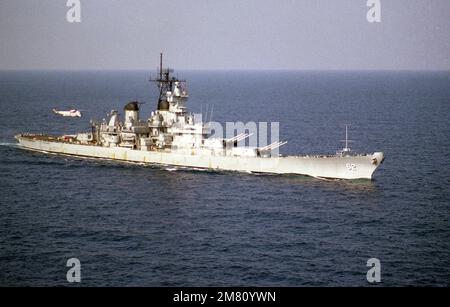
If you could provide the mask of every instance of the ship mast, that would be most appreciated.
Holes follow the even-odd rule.
[[[342,153],[347,153],[351,151],[352,150],[348,147],[348,143],[350,142],[354,142],[353,141],[348,139],[348,128],[349,124],[345,124],[345,140],[341,140],[341,142],[345,142],[345,146],[342,150]]]
[[[345,125],[346,129],[345,144],[345,150],[347,151],[349,150],[348,145],[348,125]]]
[[[160,56],[160,71],[159,69],[160,75],[160,81],[162,78],[162,64],[163,58],[163,54],[161,51]]]
[[[173,84],[176,82],[186,82],[183,80],[179,80],[171,76],[173,70],[168,68],[163,68],[163,53],[160,53],[160,60],[159,71],[156,77],[149,80],[156,83],[159,89],[158,106],[158,110],[164,109],[163,105],[166,100],[166,92],[173,92]]]

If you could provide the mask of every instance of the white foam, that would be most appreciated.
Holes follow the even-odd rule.
[[[0,146],[3,146],[16,147],[20,145],[17,143],[1,142],[0,141]]]

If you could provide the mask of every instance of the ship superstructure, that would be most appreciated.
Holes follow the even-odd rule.
[[[157,77],[150,79],[158,85],[159,93],[156,110],[152,112],[147,120],[142,120],[140,116],[140,104],[137,100],[127,103],[124,108],[124,120],[120,120],[119,112],[114,110],[110,112],[108,119],[100,123],[92,122],[91,131],[67,136],[54,136],[30,134],[21,134],[16,136],[20,144],[26,149],[81,156],[129,161],[221,170],[285,174],[290,173],[307,175],[316,177],[349,179],[364,178],[371,179],[374,171],[385,160],[382,152],[372,154],[358,155],[352,153],[347,145],[343,151],[331,156],[281,156],[272,152],[287,142],[277,142],[261,147],[238,146],[239,142],[249,137],[250,133],[242,133],[227,139],[226,138],[210,137],[210,129],[208,123],[198,120],[194,114],[188,112],[186,105],[189,96],[185,80],[180,80],[172,76],[173,70],[162,67],[162,53]]]
[[[92,124],[92,132],[79,134],[70,141],[75,143],[108,147],[118,147],[144,151],[154,151],[184,154],[193,154],[223,156],[239,156],[256,157],[262,155],[268,157],[274,149],[286,144],[286,142],[278,142],[262,147],[237,147],[238,143],[251,135],[248,133],[242,133],[228,139],[222,138],[209,138],[210,130],[208,123],[196,120],[195,114],[187,112],[186,104],[188,97],[186,82],[171,76],[173,70],[162,67],[162,54],[161,57],[161,65],[157,77],[149,79],[157,84],[159,91],[159,95],[157,103],[157,108],[146,121],[140,119],[139,101],[133,101],[126,104],[124,108],[124,122],[120,121],[118,110],[112,110],[107,121]]]

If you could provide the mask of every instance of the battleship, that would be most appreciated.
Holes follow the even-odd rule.
[[[372,179],[374,172],[384,160],[384,155],[381,151],[370,154],[358,154],[349,149],[347,141],[344,148],[332,155],[306,155],[286,156],[278,153],[278,149],[287,142],[275,142],[265,146],[238,146],[241,141],[249,137],[249,133],[242,133],[230,138],[214,137],[207,123],[193,119],[195,114],[188,112],[186,105],[189,96],[187,90],[186,81],[173,77],[173,69],[163,68],[161,53],[159,67],[156,77],[151,79],[157,85],[159,92],[156,110],[152,112],[147,120],[140,120],[140,103],[136,101],[128,102],[124,108],[124,121],[121,121],[118,111],[112,110],[107,119],[100,123],[91,121],[91,131],[68,135],[57,136],[53,135],[22,133],[15,136],[21,148],[40,152],[84,157],[116,160],[139,163],[224,171],[233,171],[251,173],[286,174],[296,174],[328,179]]]

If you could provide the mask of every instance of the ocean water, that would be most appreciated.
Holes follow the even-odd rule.
[[[376,172],[373,181],[327,181],[301,176],[282,176],[200,171],[92,160],[23,151],[15,146],[14,135],[21,132],[70,133],[89,129],[89,119],[103,119],[111,109],[121,110],[126,102],[136,99],[147,103],[142,105],[142,115],[147,116],[156,105],[156,89],[148,82],[149,74],[143,71],[73,72],[37,71],[33,72],[0,72],[0,286],[73,286],[66,281],[66,260],[76,256],[81,262],[81,286],[368,286],[366,262],[371,257],[381,261],[381,286],[450,286],[450,72],[333,72],[181,71],[178,76],[188,79],[190,92],[189,108],[197,113],[214,105],[213,121],[276,121],[280,123],[280,138],[290,142],[280,151],[285,154],[304,153],[333,153],[343,145],[338,141],[344,137],[343,124],[349,123],[353,149],[360,152],[384,151],[386,160]],[[84,110],[85,117],[78,119],[58,118],[50,112],[54,108],[75,107]]]

